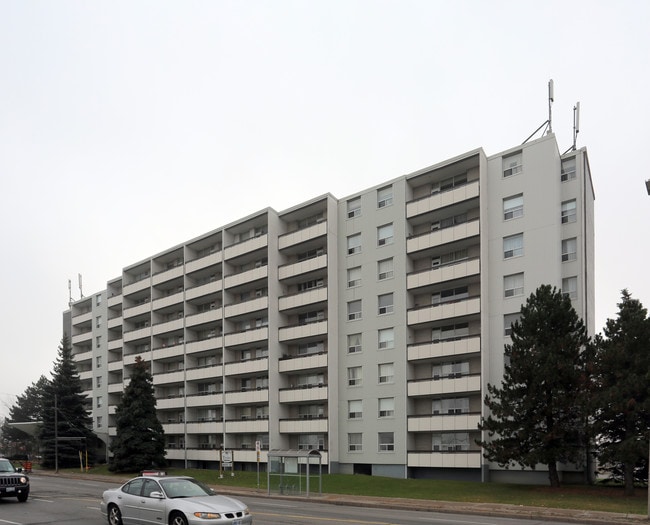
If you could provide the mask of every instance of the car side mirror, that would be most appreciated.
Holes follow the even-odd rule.
[[[164,495],[159,491],[154,491],[149,494],[149,497],[156,499],[164,499]]]

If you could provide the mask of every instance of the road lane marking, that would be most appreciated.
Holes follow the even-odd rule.
[[[22,525],[21,523],[0,519],[0,523],[2,523],[12,525]]]
[[[279,517],[303,519],[309,518],[310,522],[320,521],[348,523],[370,525],[399,525],[395,523],[383,521],[368,521],[355,519],[335,518],[316,517],[304,515],[293,515],[259,512],[253,512],[254,517],[262,515],[272,517]]]

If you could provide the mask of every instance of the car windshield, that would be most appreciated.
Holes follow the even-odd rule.
[[[15,470],[12,464],[7,460],[0,460],[0,472],[15,472]]]
[[[214,495],[214,491],[202,483],[192,479],[163,479],[159,480],[160,484],[169,498],[179,498],[207,496]]]

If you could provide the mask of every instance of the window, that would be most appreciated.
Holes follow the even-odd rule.
[[[319,322],[325,320],[325,314],[323,310],[319,311],[314,311],[303,313],[298,315],[298,321],[299,325],[304,325]],[[261,326],[265,326],[269,323],[267,322]]]
[[[562,160],[561,165],[561,182],[565,182],[576,179],[576,157],[571,158]]]
[[[100,306],[102,301],[102,297],[101,295],[97,295],[96,298],[96,306]]]
[[[348,320],[357,320],[362,318],[362,311],[361,309],[362,305],[361,300],[349,301],[347,305],[348,315]]]
[[[348,375],[348,386],[361,386],[362,382],[362,367],[359,366],[355,367],[350,367],[347,369]]]
[[[524,273],[519,273],[517,274],[509,275],[504,277],[504,297],[511,297],[523,295],[524,291]]]
[[[431,304],[434,305],[461,300],[469,297],[468,292],[468,287],[466,286],[461,287],[453,288],[432,294],[432,300]]]
[[[577,277],[573,276],[574,277],[562,278],[562,292],[566,295],[571,299],[577,299]]]
[[[432,403],[432,415],[457,414],[469,413],[469,398],[448,398],[446,399],[434,399]]]
[[[441,378],[456,378],[470,374],[469,361],[454,361],[445,363],[432,365],[432,376],[435,381]]]
[[[356,234],[347,237],[347,243],[348,255],[356,254],[361,252],[361,234]]]
[[[101,346],[101,336],[97,336],[96,339],[96,348],[100,348]]]
[[[393,313],[393,293],[387,293],[389,294],[378,295],[378,314],[381,315]]]
[[[568,239],[562,240],[562,246],[561,244],[562,254],[561,259],[563,263],[564,262],[576,260],[577,256],[577,239],[575,238]]]
[[[465,451],[469,450],[469,432],[449,432],[451,433],[434,434],[432,438],[432,447],[433,451],[446,452]]]
[[[394,436],[393,432],[379,432],[378,435],[378,448],[379,452],[390,452],[394,451]]]
[[[467,221],[467,213],[463,213],[444,218],[438,221],[432,222],[431,227],[431,232],[452,227],[456,225],[466,223]]]
[[[511,334],[513,324],[519,321],[521,314],[519,313],[508,314],[504,315],[504,336],[510,336]]]
[[[394,363],[384,363],[378,365],[378,379],[380,384],[386,384],[394,382]]]
[[[362,433],[348,433],[348,452],[362,452]]]
[[[431,195],[451,190],[457,187],[467,184],[467,174],[463,173],[458,175],[447,178],[437,182],[434,182],[431,187]]]
[[[347,336],[348,346],[348,353],[352,354],[353,353],[358,353],[362,351],[362,337],[360,333],[355,334],[351,334]]]
[[[390,349],[394,348],[394,328],[390,327],[392,328],[380,329],[378,332],[378,349]]]
[[[438,256],[432,257],[431,262],[432,268],[454,264],[460,261],[467,260],[468,258],[468,253],[467,249],[460,249]]]
[[[441,341],[458,339],[469,336],[469,327],[468,323],[457,323],[459,324],[449,325],[432,329],[432,342],[436,343]]]
[[[97,428],[102,428],[103,424],[103,420],[102,416],[97,416],[96,419],[96,424]]]
[[[363,413],[362,404],[362,400],[348,400],[348,419],[357,419],[362,418],[362,411]]]
[[[394,417],[394,398],[378,398],[378,418],[390,417]]]
[[[347,217],[352,218],[357,217],[361,215],[361,198],[360,197],[352,199],[347,201]]]
[[[102,386],[102,376],[96,376],[96,387],[99,388]]]
[[[388,186],[377,190],[377,200],[378,202],[377,207],[382,208],[393,204],[393,190],[392,186]]]
[[[571,223],[576,222],[576,199],[563,202],[561,206],[561,220],[562,224]]]
[[[356,287],[361,285],[361,266],[357,267],[351,268],[347,270],[347,284],[348,288]]]
[[[523,233],[518,234],[506,237],[503,239],[503,243],[504,259],[506,259],[518,256],[522,256],[524,252],[523,247]]]
[[[519,174],[522,172],[522,156],[521,152],[503,158],[503,176],[504,178]]]
[[[394,274],[393,267],[393,258],[382,260],[378,262],[378,280],[383,280],[393,278]]]
[[[378,246],[388,245],[393,243],[393,223],[384,225],[377,228],[377,242]]]
[[[102,366],[102,356],[96,356],[96,368],[101,368]]]
[[[101,408],[103,405],[103,397],[101,396],[97,396],[96,399],[96,406],[97,408]]]
[[[503,199],[503,206],[504,220],[509,220],[523,216],[523,194],[513,196]]]

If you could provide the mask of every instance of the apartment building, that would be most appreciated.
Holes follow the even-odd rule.
[[[480,148],[339,200],[328,193],[281,212],[268,208],[128,266],[100,292],[72,303],[63,316],[64,331],[71,336],[73,354],[90,403],[96,432],[107,444],[115,433],[114,412],[137,355],[151,364],[159,416],[165,431],[168,460],[177,467],[218,468],[219,449],[231,450],[238,469],[255,469],[260,448],[260,463],[266,464],[268,450],[318,450],[329,472],[360,473],[397,477],[430,477],[503,481],[518,475],[486,462],[474,440],[485,438],[477,431],[488,383],[498,384],[503,374],[504,344],[522,303],[541,283],[555,285],[569,295],[592,335],[594,331],[594,195],[586,150],[580,148],[561,155],[551,134],[489,157]]]

